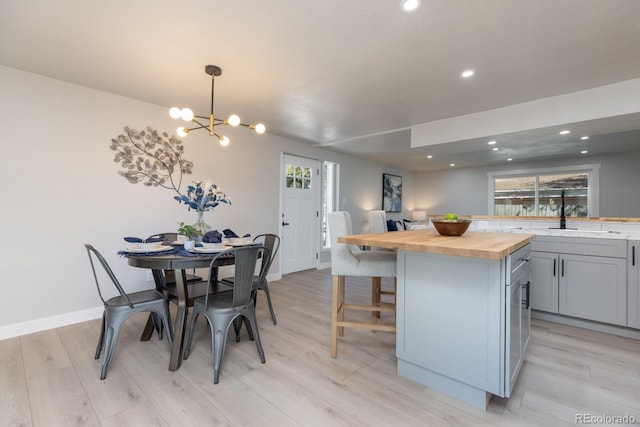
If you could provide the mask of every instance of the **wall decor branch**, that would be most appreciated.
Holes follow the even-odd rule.
[[[166,132],[160,133],[148,126],[146,130],[138,131],[129,127],[125,127],[125,134],[118,135],[117,138],[112,139],[110,148],[115,151],[114,162],[120,163],[123,169],[117,172],[132,184],[141,183],[146,186],[161,187],[174,190],[181,195],[180,191],[183,175],[192,173],[193,163],[183,158],[184,148],[181,141],[174,136],[169,137]]]

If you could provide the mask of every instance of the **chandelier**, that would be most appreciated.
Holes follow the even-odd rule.
[[[186,137],[190,131],[201,129],[208,129],[209,135],[217,137],[221,146],[228,146],[230,142],[228,136],[219,135],[216,131],[215,127],[221,125],[244,126],[254,130],[259,134],[263,134],[266,129],[264,124],[246,124],[242,123],[238,115],[232,114],[226,120],[215,118],[214,113],[214,87],[215,77],[221,75],[222,71],[220,67],[213,65],[207,65],[205,68],[205,73],[211,76],[211,93],[210,114],[208,117],[195,115],[191,109],[185,108],[172,107],[169,112],[170,116],[175,119],[182,119],[186,121],[195,123],[197,126],[189,128],[185,127],[179,127],[176,132],[179,137]],[[208,120],[208,123],[199,121]]]

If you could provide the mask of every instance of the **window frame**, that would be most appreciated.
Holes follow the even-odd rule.
[[[536,196],[536,211],[539,203],[539,195],[538,182],[540,176],[568,173],[577,173],[582,172],[588,174],[587,205],[587,217],[599,217],[599,176],[600,164],[587,164],[581,165],[546,168],[488,172],[488,215],[493,216],[495,212],[495,178],[508,178],[532,176],[536,178],[535,198]],[[541,216],[540,218],[550,218]]]
[[[320,241],[321,251],[325,252],[330,250],[330,240],[328,224],[328,213],[331,212],[339,211],[340,166],[340,163],[323,160],[321,163],[321,193],[320,210],[321,214],[320,223]],[[325,198],[327,198],[331,196],[331,201],[333,206],[332,210],[325,209]],[[328,169],[332,169],[332,176],[330,177],[324,172]],[[332,183],[330,192],[327,187]],[[329,164],[332,167],[328,168]]]

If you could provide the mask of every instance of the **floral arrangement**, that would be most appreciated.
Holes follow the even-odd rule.
[[[181,203],[188,205],[188,210],[194,209],[199,212],[211,211],[221,203],[231,205],[231,199],[215,184],[207,185],[204,189],[201,182],[194,182],[195,185],[188,185],[186,195],[174,196],[174,199]]]

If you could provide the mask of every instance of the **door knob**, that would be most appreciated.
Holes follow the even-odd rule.
[[[282,224],[282,226],[287,226],[291,224],[287,222],[286,222],[283,221]]]

